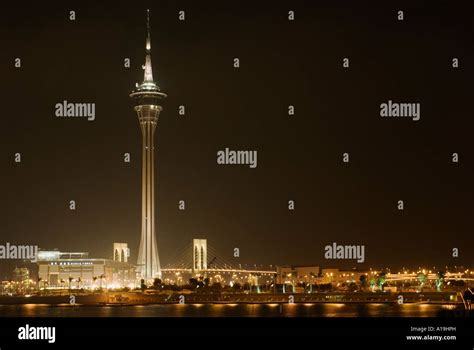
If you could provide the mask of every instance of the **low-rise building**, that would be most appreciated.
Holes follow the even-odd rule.
[[[331,284],[335,286],[348,285],[352,283],[359,284],[361,276],[369,274],[365,271],[351,270],[345,270],[337,268],[321,268],[318,266],[279,266],[277,269],[277,283],[282,284],[287,284],[296,285],[300,283],[313,284]]]
[[[111,288],[130,287],[136,285],[136,277],[135,266],[125,262],[106,259],[97,259],[88,257],[88,253],[80,252],[68,253],[56,251],[40,251],[38,254],[38,265],[39,287],[48,289],[69,288],[84,288],[88,289],[99,288]]]
[[[320,266],[277,266],[277,283],[282,284],[292,284],[305,283],[312,284],[316,283],[319,275],[320,270]]]
[[[352,283],[360,283],[360,279],[362,275],[367,275],[367,271],[349,270],[343,270],[336,268],[326,268],[322,270],[320,283],[325,284],[330,283],[337,286],[343,284],[348,285]]]

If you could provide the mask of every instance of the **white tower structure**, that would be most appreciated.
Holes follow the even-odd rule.
[[[136,88],[130,95],[135,104],[134,108],[137,113],[142,134],[142,209],[141,232],[141,239],[137,264],[137,270],[141,278],[148,282],[153,279],[161,277],[161,271],[156,238],[155,233],[155,207],[154,184],[154,135],[158,120],[159,115],[162,109],[162,100],[166,98],[166,94],[162,92],[153,78],[151,56],[151,41],[150,30],[149,9],[147,12],[147,23],[146,52],[144,70],[144,78],[142,83],[136,84]]]

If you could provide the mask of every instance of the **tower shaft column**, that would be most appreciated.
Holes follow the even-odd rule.
[[[146,280],[150,280],[161,275],[155,232],[154,181],[154,135],[160,110],[159,106],[149,105],[142,105],[135,108],[138,115],[142,133],[142,232],[139,253],[139,263],[141,277]]]

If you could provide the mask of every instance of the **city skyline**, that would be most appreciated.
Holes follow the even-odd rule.
[[[288,337],[313,339],[334,348],[396,344],[403,348],[472,346],[474,287],[473,233],[474,195],[474,120],[473,116],[474,38],[472,11],[464,2],[401,0],[386,2],[351,1],[231,2],[217,1],[118,0],[76,4],[7,2],[0,13],[1,52],[0,81],[2,119],[0,157],[3,224],[0,237],[0,348],[66,346],[80,342],[90,347],[146,344],[161,344],[166,336],[174,341],[212,339],[262,338],[280,345]]]
[[[188,3],[185,22],[178,21],[178,7],[156,7],[154,28],[161,85],[170,95],[157,140],[159,152],[156,197],[161,259],[166,263],[176,251],[196,236],[208,238],[235,263],[287,265],[394,266],[473,265],[467,251],[473,242],[471,224],[474,160],[470,131],[473,125],[469,114],[468,77],[471,73],[472,45],[459,54],[451,40],[464,44],[469,40],[462,23],[448,28],[441,43],[424,37],[421,27],[433,28],[437,16],[422,15],[414,8],[403,30],[395,32],[400,23],[387,21],[390,11],[361,6],[350,10],[369,15],[373,22],[361,24],[351,17],[338,32],[328,19],[337,13],[335,8],[315,6],[304,13],[295,6],[299,22],[287,24],[287,7],[257,8],[246,17],[234,18],[231,11]],[[7,219],[3,238],[7,242],[36,244],[46,249],[89,251],[93,256],[106,257],[113,242],[128,242],[134,262],[139,252],[141,145],[126,95],[141,70],[143,52],[137,40],[143,37],[143,12],[147,7],[106,9],[98,5],[85,9],[78,7],[76,21],[68,20],[69,8],[46,7],[22,9],[12,6],[11,13],[22,14],[26,24],[19,29],[4,13],[2,24],[9,39],[0,70],[4,79],[5,115],[14,116],[2,130],[5,145],[0,152],[7,183],[2,209]],[[419,121],[380,119],[377,106],[390,99],[420,100],[423,113]],[[215,153],[226,148],[258,150],[259,159],[257,168],[217,165]],[[333,243],[365,245],[366,260],[363,264],[324,259],[324,247]],[[96,119],[92,121],[55,118],[55,104],[63,101],[96,103]],[[18,110],[27,80],[36,91],[29,102],[37,107],[33,113]],[[412,47],[418,58],[411,60],[397,50],[407,45]],[[351,69],[344,72],[341,62],[348,55],[351,59]],[[454,72],[450,60],[454,56],[460,57],[460,68]],[[383,19],[384,35],[370,32]],[[453,9],[442,17],[449,23],[456,23]],[[40,32],[34,29],[41,21],[37,14],[49,19]],[[350,152],[350,164],[342,163],[342,153]],[[459,152],[460,162],[453,165],[451,153]],[[295,105],[295,116],[288,117],[288,105]],[[22,57],[22,67],[14,68],[14,58]],[[404,212],[397,210],[398,200],[405,200]],[[17,151],[23,156],[20,165],[13,161]],[[235,57],[242,59],[238,70],[232,65]],[[69,210],[69,200],[76,200],[76,211]],[[288,211],[288,200],[295,200],[295,210]],[[452,258],[451,251],[459,247],[459,258]],[[239,259],[233,257],[234,247],[241,249]],[[124,153],[130,153],[131,163],[124,163]],[[186,106],[185,116],[178,114],[180,105]],[[131,68],[124,67],[124,59],[130,58]],[[336,9],[348,18],[349,10]],[[185,200],[185,210],[180,210],[179,201]]]

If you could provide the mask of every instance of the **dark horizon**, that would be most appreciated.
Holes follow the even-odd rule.
[[[118,2],[113,6],[95,4],[72,6],[37,3],[26,9],[13,2],[0,14],[4,45],[0,54],[4,121],[0,136],[5,141],[0,153],[4,176],[1,210],[5,219],[1,244],[37,244],[40,248],[90,252],[90,257],[111,258],[113,242],[127,242],[132,252],[131,263],[136,261],[140,237],[141,193],[141,134],[128,94],[143,77],[146,8],[151,8],[153,73],[162,90],[168,94],[155,135],[156,236],[162,266],[194,238],[205,238],[223,256],[235,264],[311,265],[366,268],[371,267],[474,266],[470,249],[474,243],[472,236],[474,157],[472,130],[473,27],[467,8],[437,4],[427,7],[411,2],[392,4],[309,4],[303,0],[286,5],[244,2],[237,8],[215,2],[144,2]],[[387,119],[379,117],[379,104],[389,101],[421,102],[421,120]],[[63,101],[96,103],[96,120],[54,117],[55,104]],[[226,148],[258,151],[258,167],[217,165],[216,152]],[[324,247],[333,243],[365,246],[365,263],[324,259]],[[0,277],[6,276],[13,262],[0,262]],[[396,10],[404,9],[405,21],[396,20]],[[295,10],[296,21],[287,21],[288,10]],[[342,68],[342,58],[350,57],[350,69]],[[16,56],[22,58],[22,69],[13,67]],[[186,21],[178,21],[178,10],[186,11]],[[350,164],[342,163],[342,153],[350,153]],[[240,57],[241,68],[233,68],[233,57]],[[287,116],[288,105],[295,105],[295,116]],[[123,153],[131,153],[131,163],[123,163]],[[76,11],[76,21],[68,21],[69,10]],[[459,57],[459,68],[451,67],[452,57]],[[186,116],[178,115],[179,105],[186,105]],[[397,200],[404,200],[405,210],[397,211]],[[23,156],[20,165],[13,161],[17,151]],[[288,211],[288,200],[295,200],[295,211]],[[68,201],[76,200],[77,210],[69,210]],[[459,153],[459,163],[451,162],[452,152]],[[240,248],[240,258],[233,258],[233,248]],[[459,248],[459,258],[452,258],[452,248]],[[131,68],[123,67],[125,57],[131,59]],[[185,200],[186,210],[179,210],[178,201]]]

